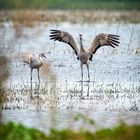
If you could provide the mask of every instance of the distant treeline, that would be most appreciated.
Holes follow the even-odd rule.
[[[91,10],[98,9],[103,10],[101,9],[110,10],[140,10],[140,0],[0,0],[0,9],[76,9],[82,9]]]

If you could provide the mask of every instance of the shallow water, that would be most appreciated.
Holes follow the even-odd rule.
[[[140,39],[140,24],[125,24],[121,23],[113,24],[109,24],[105,23],[101,24],[72,24],[67,22],[51,24],[41,23],[32,28],[25,27],[15,28],[11,22],[7,22],[0,26],[1,45],[5,51],[7,56],[11,61],[8,67],[11,73],[11,75],[4,85],[7,93],[4,103],[1,107],[3,110],[3,121],[5,122],[11,120],[21,122],[29,126],[33,126],[45,131],[54,126],[57,128],[70,128],[77,129],[85,125],[82,121],[78,123],[74,121],[73,117],[79,112],[95,120],[96,126],[92,127],[88,125],[86,127],[89,129],[97,129],[103,127],[110,127],[118,124],[120,120],[122,120],[129,124],[140,123],[139,115],[140,105],[140,54],[134,54],[132,49],[139,47]],[[84,82],[81,82],[81,77],[79,61],[78,61],[72,49],[67,45],[63,43],[55,42],[49,40],[49,29],[61,29],[70,32],[78,42],[78,34],[81,33],[83,34],[85,48],[89,45],[94,36],[102,32],[106,32],[112,34],[120,34],[120,45],[115,49],[108,47],[100,48],[93,57],[93,61],[90,65],[90,72],[91,82],[86,82],[87,78],[87,71],[85,66],[84,69]],[[21,56],[22,52],[29,52],[35,54],[45,52],[48,60],[44,60],[51,65],[51,72],[41,75],[41,82],[39,90],[37,89],[38,83],[37,74],[34,70],[33,77],[33,92],[30,91],[30,69],[26,64],[24,67]]]

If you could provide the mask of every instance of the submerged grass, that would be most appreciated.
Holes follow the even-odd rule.
[[[122,86],[122,84],[119,85],[114,83],[115,84],[110,85],[95,83],[93,86],[93,83],[85,83],[82,85],[79,83],[51,83],[47,82],[45,83],[41,83],[40,89],[36,88],[39,86],[35,82],[32,91],[29,84],[28,86],[28,83],[22,83],[24,84],[19,87],[15,86],[12,84],[9,85],[9,87],[0,87],[1,91],[5,91],[5,96],[3,99],[3,103],[0,107],[0,109],[5,110],[24,110],[29,109],[38,110],[45,110],[49,108],[54,109],[70,108],[84,110],[82,109],[87,109],[87,107],[95,111],[98,107],[102,106],[102,110],[106,111],[110,111],[114,110],[119,111],[138,111],[138,100],[140,95],[139,94],[139,86],[134,84],[135,85],[131,84],[129,88],[126,84],[126,86]]]
[[[14,140],[12,139],[21,140],[113,140],[111,139],[116,140],[139,140],[140,136],[140,125],[137,125],[129,126],[124,123],[122,123],[116,127],[105,129],[99,130],[95,132],[91,132],[84,130],[75,131],[68,129],[61,130],[51,129],[49,134],[47,135],[46,135],[42,132],[36,129],[32,128],[28,128],[20,124],[12,122],[10,122],[6,124],[0,124],[0,137],[4,139],[2,140]]]

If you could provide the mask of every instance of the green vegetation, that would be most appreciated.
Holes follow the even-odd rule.
[[[85,130],[81,130],[77,132],[67,129],[63,130],[58,130],[52,129],[48,135],[46,135],[42,132],[36,129],[32,128],[28,128],[20,124],[10,122],[6,124],[0,124],[0,138],[2,138],[2,140],[42,140],[113,140],[111,139],[116,140],[139,140],[140,136],[140,125],[137,125],[129,126],[123,123],[122,123],[118,126],[113,128],[105,129],[100,130],[94,133]]]
[[[92,10],[96,9],[103,10],[101,9],[109,10],[120,9],[118,10],[128,9],[126,10],[133,9],[140,9],[140,2],[136,0],[132,1],[128,0],[85,0],[87,1],[83,0],[48,0],[48,8],[53,9],[81,9]]]
[[[2,124],[0,126],[0,138],[2,138],[2,140],[15,140],[13,139],[18,140],[45,140],[46,138],[45,134],[44,134],[38,130],[33,128],[27,128],[24,126],[23,125],[11,122],[7,123],[6,125]]]
[[[0,0],[0,9],[35,9],[83,9],[92,10],[96,9],[115,10],[131,10],[135,9],[140,10],[140,1],[138,0],[103,0],[68,0]]]

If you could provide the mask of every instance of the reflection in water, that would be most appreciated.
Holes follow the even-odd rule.
[[[89,97],[89,90],[90,90],[90,82],[88,81],[87,82],[81,81],[81,99],[85,91],[87,92],[87,97]],[[85,90],[87,88],[87,90]],[[85,89],[84,88],[85,88]]]
[[[87,95],[89,98],[89,90],[90,86],[89,85],[89,81],[88,83],[88,90]]]
[[[81,98],[83,94],[83,81],[81,81]]]
[[[40,81],[37,83],[33,84],[32,79],[30,82],[30,88],[32,92],[33,90],[33,86],[34,84],[34,89],[39,90],[40,88]]]

